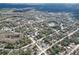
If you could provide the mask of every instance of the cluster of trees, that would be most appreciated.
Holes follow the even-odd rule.
[[[32,42],[28,37],[24,36],[21,40],[19,40],[20,47],[30,44]]]
[[[63,46],[68,46],[71,42],[70,38],[69,40],[68,38],[69,37],[65,38],[62,42],[59,43]]]
[[[64,50],[60,47],[56,45],[54,46],[50,49],[50,54],[53,55],[60,54],[58,53]]]
[[[31,50],[29,49],[25,51],[21,49],[17,50],[13,50],[10,54],[9,52],[9,55],[31,55]]]
[[[14,49],[15,47],[15,45],[13,44],[8,43],[5,45],[5,49]]]
[[[13,49],[20,48],[31,43],[32,42],[28,37],[24,36],[24,37],[17,41],[15,41],[17,42],[13,44],[11,43],[6,43],[5,48],[6,49]]]
[[[0,50],[0,55],[7,55],[9,52],[10,51]]]

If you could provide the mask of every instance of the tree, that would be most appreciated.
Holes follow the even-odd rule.
[[[59,43],[63,46],[68,46],[71,42],[71,40],[67,38],[64,38],[66,39]]]
[[[57,54],[62,51],[60,47],[56,45],[55,46],[51,48],[51,55],[53,55]]]
[[[10,49],[14,49],[14,44],[7,43],[9,44],[6,44],[5,48]]]
[[[20,49],[19,52],[20,55],[31,55],[31,51],[32,50],[28,49],[25,51],[24,51]]]

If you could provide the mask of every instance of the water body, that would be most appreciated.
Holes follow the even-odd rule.
[[[16,3],[0,3],[0,9],[5,8],[15,8],[19,9],[22,8],[20,9],[25,8],[33,8],[37,10],[43,11],[54,12],[70,12],[79,13],[79,4],[67,4],[59,3],[61,4],[53,3],[54,4],[50,3],[51,4],[43,3],[45,4],[41,3],[43,4],[39,3],[41,4],[37,3],[38,4],[29,3],[25,4],[24,2],[24,4],[20,3],[22,4],[18,3],[14,4]]]
[[[49,3],[0,3],[0,9],[3,9],[3,8],[16,8],[16,9],[20,9],[19,11],[27,11],[32,9],[35,9],[40,11],[46,11],[46,12],[70,12],[74,14],[75,17],[79,19],[79,4],[78,3],[77,4],[73,4],[73,3],[72,4],[68,4],[68,3],[51,3],[49,4]],[[22,10],[23,9],[23,10]],[[17,11],[18,11],[18,10]]]

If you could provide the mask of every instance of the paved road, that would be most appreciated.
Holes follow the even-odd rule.
[[[72,50],[72,51],[67,54],[69,55],[73,53],[73,52],[79,48],[79,44],[73,49]]]
[[[39,55],[43,53],[47,50],[51,48],[53,46],[64,40],[65,38],[72,35],[79,30],[79,27],[78,29],[74,31],[69,34],[67,35],[69,36],[66,36],[56,42],[50,46],[46,49],[42,51]]]

